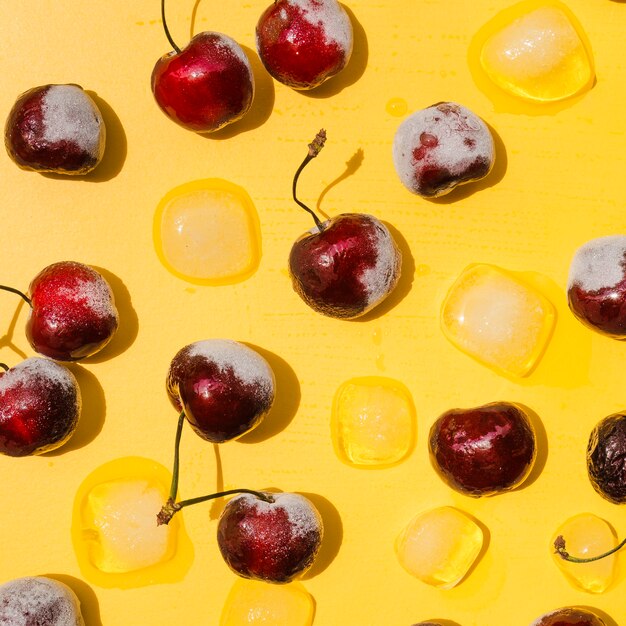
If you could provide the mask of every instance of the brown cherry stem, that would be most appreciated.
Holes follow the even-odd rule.
[[[297,198],[296,192],[297,184],[300,174],[309,162],[319,154],[325,143],[326,139],[326,131],[322,128],[317,134],[313,141],[308,146],[308,153],[294,175],[292,186],[292,193],[294,201],[307,212],[311,214],[319,231],[325,230],[321,221],[312,209],[311,209]]]
[[[247,489],[236,489],[220,492],[176,502],[176,497],[178,489],[180,457],[180,444],[185,417],[184,409],[179,415],[175,440],[175,446],[172,479],[169,498],[157,515],[157,525],[167,525],[174,515],[180,510],[185,507],[233,494],[244,493],[255,495],[260,499],[266,502],[274,502],[274,498],[268,494]]]
[[[19,295],[32,309],[32,302],[30,298],[25,294],[19,290],[12,287],[7,286],[3,285],[0,285],[0,290],[2,290],[10,292]]]
[[[177,53],[181,53],[181,50],[173,40],[168,27],[165,14],[165,0],[161,0],[161,9],[162,21],[165,34],[170,44]]]
[[[9,366],[4,363],[0,362],[0,366],[5,372],[9,370],[10,369]]]
[[[562,559],[574,563],[587,563],[600,560],[620,550],[624,546],[626,545],[626,539],[625,539],[612,549],[602,554],[591,557],[583,558],[571,556],[566,549],[566,544],[564,536],[560,535],[554,540],[555,553],[560,555]]]

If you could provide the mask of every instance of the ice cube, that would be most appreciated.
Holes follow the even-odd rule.
[[[220,179],[210,179],[191,182],[173,189],[161,200],[155,216],[154,233],[155,247],[162,262],[170,271],[179,277],[198,284],[227,284],[240,281],[250,276],[257,268],[260,258],[260,233],[258,215],[250,197],[241,187]]]
[[[349,380],[343,383],[336,393],[333,406],[331,421],[332,438],[337,455],[346,463],[359,467],[377,467],[393,465],[405,458],[412,448],[415,436],[415,411],[410,391],[401,383],[393,379],[382,377],[363,377]]]
[[[564,537],[566,544],[566,550],[572,557],[585,558],[593,557],[604,553],[614,548],[617,544],[617,539],[610,525],[602,519],[590,513],[583,513],[570,518],[559,527],[550,545],[554,560],[559,568],[574,587],[593,593],[601,593],[606,590],[613,580],[615,575],[616,555],[611,555],[602,559],[588,563],[574,563],[564,560],[554,549],[554,539],[559,536]]]
[[[444,334],[456,347],[481,362],[499,371],[518,376],[525,376],[535,367],[546,348],[552,333],[556,317],[554,306],[540,293],[507,271],[492,265],[478,264],[467,267],[450,289],[442,306],[441,321]]]
[[[220,626],[244,626],[248,625],[279,626],[312,626],[314,613],[314,601],[301,583],[293,583],[278,586],[262,582],[243,579],[238,579],[231,589],[221,615]]]
[[[455,586],[464,578],[479,554],[483,543],[483,534],[481,528],[466,514],[452,507],[444,506],[420,514],[413,519],[396,540],[396,553],[401,565],[411,574],[429,585],[445,589],[449,589]]]
[[[168,526],[157,526],[156,516],[167,499],[167,495],[160,484],[150,480],[132,479],[121,479],[105,482],[94,486],[88,494],[83,509],[83,536],[87,540],[89,557],[93,565],[102,572],[113,573],[131,572],[169,560],[175,552],[175,540],[172,529]]]
[[[572,96],[592,86],[594,77],[592,58],[584,42],[584,36],[576,19],[566,8],[553,5],[540,6],[528,11],[531,4],[526,2],[506,11],[506,18],[496,18],[493,23],[499,26],[484,43],[480,55],[480,62],[487,75],[500,87],[513,95],[536,101],[558,101]]]

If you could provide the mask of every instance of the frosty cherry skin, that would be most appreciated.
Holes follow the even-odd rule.
[[[464,494],[477,497],[496,494],[510,490],[521,484],[531,471],[536,457],[536,437],[529,418],[520,407],[512,403],[498,402],[471,409],[457,409],[446,412],[436,420],[430,430],[429,447],[431,462],[441,477],[450,487]]]
[[[53,450],[61,446],[71,437],[77,426],[81,407],[81,395],[76,379],[67,368],[46,358],[31,357],[5,372],[0,370],[0,453],[12,456],[22,456],[39,454]]]
[[[290,87],[301,90],[315,88],[331,77],[339,73],[347,64],[351,56],[353,45],[353,29],[348,15],[336,0],[277,0],[261,15],[256,28],[256,42],[259,55],[268,72],[278,81]]]
[[[311,502],[299,494],[287,493],[265,494],[270,501],[261,500],[254,494],[238,495],[228,502],[220,518],[218,526],[218,543],[222,556],[231,569],[240,576],[275,583],[288,583],[311,567],[320,548],[323,536],[323,524],[320,514]]]

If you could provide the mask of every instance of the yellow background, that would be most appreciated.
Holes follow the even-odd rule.
[[[210,139],[195,135],[168,121],[152,100],[149,76],[156,59],[170,49],[162,31],[158,0],[35,0],[2,4],[0,113],[6,115],[18,94],[38,84],[74,82],[98,94],[110,137],[104,164],[88,179],[58,179],[19,170],[4,153],[0,157],[2,283],[26,289],[32,276],[49,263],[69,259],[103,267],[114,288],[122,317],[121,333],[104,353],[74,367],[85,398],[84,416],[74,439],[57,453],[31,458],[0,458],[1,535],[0,580],[39,574],[64,575],[85,601],[89,626],[217,625],[224,600],[235,578],[220,557],[215,541],[217,508],[204,505],[185,511],[185,522],[196,558],[183,582],[128,590],[104,589],[81,581],[69,533],[73,497],[83,478],[97,466],[120,456],[145,456],[170,467],[176,416],[165,395],[164,377],[171,358],[187,342],[225,336],[259,346],[278,374],[277,410],[252,436],[220,447],[224,486],[269,487],[311,494],[327,520],[327,538],[320,562],[303,583],[317,602],[316,626],[406,626],[428,618],[447,618],[465,626],[526,626],[543,612],[569,604],[595,606],[625,624],[626,557],[621,554],[619,581],[597,598],[571,588],[552,562],[547,548],[551,534],[570,515],[589,510],[608,520],[622,537],[626,530],[625,510],[596,496],[586,476],[585,449],[590,430],[602,417],[626,407],[625,345],[585,330],[568,311],[564,290],[573,250],[592,237],[624,232],[626,177],[626,66],[623,60],[626,4],[605,0],[568,2],[593,44],[598,80],[592,91],[556,115],[531,117],[499,111],[473,83],[466,57],[472,35],[507,2],[490,0],[355,1],[349,4],[355,27],[355,55],[344,75],[313,94],[297,93],[269,79],[252,53],[258,91],[253,111],[243,122]],[[330,214],[353,211],[373,213],[397,229],[405,257],[403,281],[391,300],[365,321],[336,321],[311,312],[292,291],[285,267],[291,243],[313,223],[290,199],[290,180],[312,137],[322,125],[329,133],[327,148],[303,175],[300,196]],[[524,382],[509,381],[452,348],[438,328],[438,309],[448,287],[467,264],[484,261],[531,274],[559,309],[556,334],[538,369]],[[259,270],[246,282],[226,287],[197,287],[173,277],[158,261],[152,242],[153,212],[167,190],[193,179],[222,177],[246,188],[256,204],[262,226],[263,254]],[[540,415],[547,437],[533,482],[517,492],[474,501],[448,489],[431,469],[426,450],[427,429],[442,411],[499,400],[522,402]],[[442,100],[457,100],[484,118],[498,134],[498,163],[488,180],[432,203],[409,194],[396,178],[391,157],[392,138],[400,120],[385,110],[390,98],[405,99],[409,112]],[[401,380],[412,392],[418,416],[418,442],[410,458],[395,468],[377,471],[354,470],[335,458],[329,430],[332,396],[344,379],[379,374]],[[392,550],[395,537],[414,514],[437,505],[454,505],[475,515],[489,530],[489,544],[478,565],[460,586],[447,592],[428,587],[402,571]],[[228,33],[248,49],[254,49],[254,26],[267,2],[225,2],[169,0],[170,29],[181,46],[192,31],[215,30]],[[215,489],[217,478],[215,451],[186,428],[182,445],[181,494],[189,498]],[[1,295],[0,329],[11,329],[0,348],[0,359],[13,365],[32,352],[23,335],[27,310],[9,293]],[[364,151],[361,166],[335,184],[358,149]]]

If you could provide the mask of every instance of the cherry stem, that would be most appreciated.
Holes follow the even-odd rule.
[[[32,308],[32,303],[31,299],[22,292],[19,290],[12,287],[7,286],[3,285],[0,285],[0,290],[4,290],[18,295]]]
[[[180,450],[180,443],[185,417],[184,409],[179,416],[175,440],[174,462],[173,463],[172,479],[169,497],[169,500],[174,501],[178,490],[179,474]]]
[[[4,363],[0,362],[0,367],[6,372],[10,369],[9,366]]]
[[[165,34],[170,44],[177,53],[181,53],[181,50],[173,40],[168,27],[165,14],[165,0],[161,0],[161,9],[162,21]]]
[[[325,143],[326,139],[326,131],[322,128],[317,134],[312,143],[308,144],[308,153],[296,172],[293,179],[292,190],[293,199],[298,205],[311,214],[319,231],[325,230],[321,221],[312,209],[311,209],[298,199],[296,193],[297,184],[300,174],[309,162],[319,154]]]
[[[565,538],[560,535],[554,540],[555,553],[560,555],[565,560],[574,563],[587,563],[600,560],[618,551],[626,545],[626,538],[615,547],[612,549],[602,554],[593,557],[581,558],[572,556],[567,552]]]

